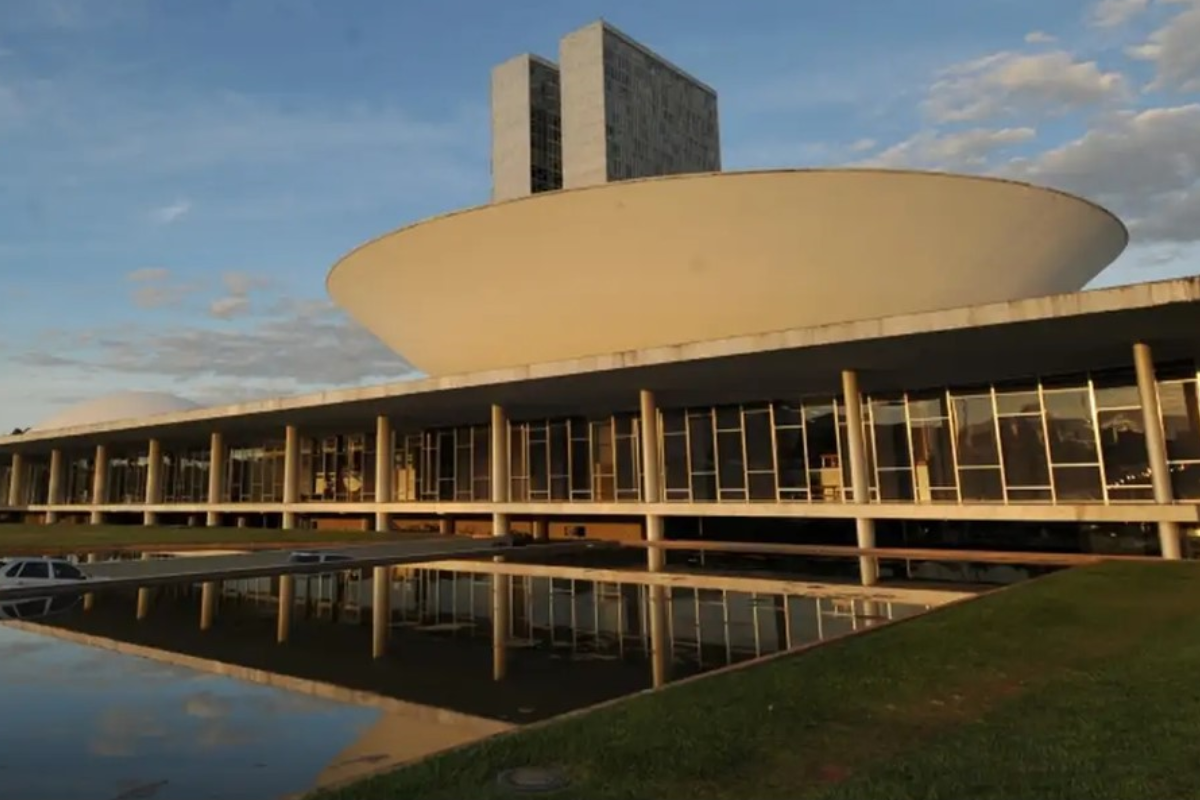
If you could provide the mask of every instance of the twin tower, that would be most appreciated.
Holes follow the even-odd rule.
[[[494,68],[491,89],[493,202],[523,197],[539,192],[601,184],[612,181],[675,174],[720,171],[717,92],[606,23],[598,21],[565,36],[560,42],[558,64],[531,54],[520,55]]]

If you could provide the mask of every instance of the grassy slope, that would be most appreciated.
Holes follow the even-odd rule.
[[[135,525],[40,525],[0,524],[0,554],[63,549],[115,548],[123,546],[241,544],[283,543],[358,542],[384,541],[413,536],[409,534],[390,535],[364,531],[308,530],[289,530],[242,528],[168,527],[164,526],[146,527]]]
[[[554,796],[731,798],[804,797],[835,798],[1095,797],[1118,798],[1200,797],[1200,760],[1193,757],[1200,730],[1200,692],[1191,690],[1200,672],[1200,564],[1109,564],[1063,573],[894,626],[752,668],[682,685],[514,736],[499,738],[325,795],[339,799],[385,797],[457,798],[514,796],[495,787],[495,775],[507,766],[556,764],[568,768],[575,786]]]

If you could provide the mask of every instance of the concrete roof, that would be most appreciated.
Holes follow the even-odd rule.
[[[374,430],[373,416],[387,413],[400,431],[429,426],[488,422],[490,403],[506,405],[512,419],[637,409],[639,388],[656,389],[662,406],[840,394],[840,369],[857,368],[864,392],[954,385],[1132,365],[1131,343],[1140,340],[1152,345],[1157,362],[1200,357],[1200,276],[1033,299],[825,325],[459,375],[414,380],[207,408],[130,421],[0,438],[0,450],[39,452],[68,437],[79,437],[81,446],[91,442],[143,441],[150,436],[203,441],[214,428],[231,435],[294,423],[310,429]]]
[[[385,235],[347,254],[330,272],[326,287],[336,303],[425,374],[448,375],[779,330],[1077,291],[1117,257],[1126,245],[1128,232],[1117,218],[1093,203],[1057,191],[1004,180],[938,173],[850,169],[708,173],[651,178],[541,194],[445,215]]]

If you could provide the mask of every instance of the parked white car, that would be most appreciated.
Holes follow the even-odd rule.
[[[21,587],[61,585],[87,580],[89,577],[76,566],[64,558],[36,557],[18,557],[0,561],[0,589]]]

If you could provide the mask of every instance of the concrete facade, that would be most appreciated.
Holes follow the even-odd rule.
[[[498,202],[562,188],[563,170],[559,70],[553,63],[533,55],[523,54],[495,67],[491,75],[492,177],[492,202]]]
[[[598,21],[565,36],[560,43],[562,97],[564,188],[577,188],[628,179],[721,170],[717,93],[606,22]]]

